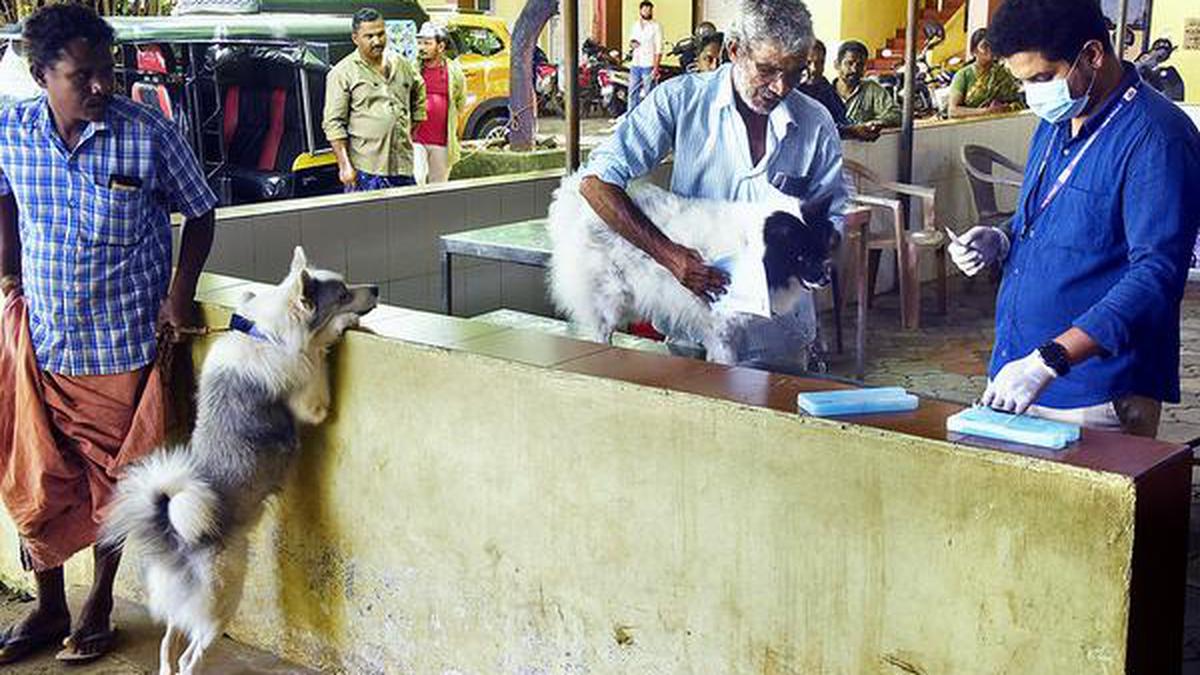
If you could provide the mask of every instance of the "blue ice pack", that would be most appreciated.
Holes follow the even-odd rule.
[[[1027,416],[1018,416],[1001,412],[985,407],[971,407],[947,418],[947,431],[971,435],[1052,449],[1061,449],[1080,438],[1080,430],[1078,426]]]
[[[801,393],[797,394],[797,405],[800,410],[814,416],[823,417],[875,413],[911,411],[918,407],[919,401],[917,397],[908,393],[901,387],[880,387]]]

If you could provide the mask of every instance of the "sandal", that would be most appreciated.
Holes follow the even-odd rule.
[[[115,646],[117,631],[115,626],[109,630],[92,634],[77,640],[74,636],[69,636],[62,641],[63,649],[56,654],[55,659],[60,662],[75,664],[88,663],[99,659],[111,652]],[[85,646],[88,650],[84,651]]]
[[[69,628],[51,631],[40,635],[30,633],[14,634],[17,628],[17,623],[6,628],[0,638],[0,664],[7,664],[16,662],[57,643],[69,634]]]

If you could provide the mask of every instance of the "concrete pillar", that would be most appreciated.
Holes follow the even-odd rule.
[[[998,7],[1002,4],[1003,0],[968,0],[968,35],[972,34],[976,29],[987,27],[991,17]]]

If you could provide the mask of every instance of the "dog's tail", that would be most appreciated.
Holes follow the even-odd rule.
[[[217,534],[219,501],[217,494],[199,475],[192,455],[181,447],[157,452],[129,469],[119,483],[117,493],[100,535],[102,545],[117,547],[131,542],[149,554],[168,555],[199,544],[207,537]]]

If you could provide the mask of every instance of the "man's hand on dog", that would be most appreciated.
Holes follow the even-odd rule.
[[[178,293],[171,293],[163,304],[159,313],[157,331],[160,336],[165,336],[171,343],[179,343],[198,333],[201,329],[198,313],[190,294]]]
[[[696,251],[689,248],[673,244],[665,254],[663,264],[683,286],[710,304],[726,292],[729,281],[728,275],[722,270],[706,265],[701,257]]]

